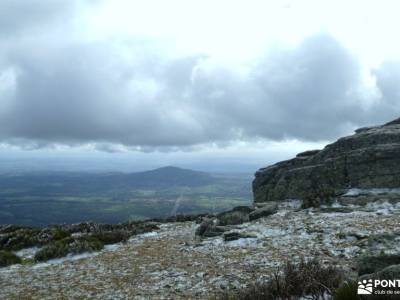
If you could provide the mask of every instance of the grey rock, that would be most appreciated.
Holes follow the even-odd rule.
[[[400,118],[384,125],[359,129],[355,134],[342,138],[335,142],[328,145],[321,151],[310,151],[301,153],[292,159],[275,164],[257,171],[253,183],[254,202],[280,201],[287,199],[295,199],[320,198],[317,203],[337,195],[350,188],[395,188],[400,187]]]
[[[237,232],[228,232],[223,235],[224,241],[231,241],[236,240],[240,238],[241,238],[241,233]]]
[[[195,235],[199,236],[203,236],[210,227],[213,226],[213,221],[210,219],[207,218],[202,221],[202,222],[197,228],[195,232]]]
[[[314,155],[320,152],[322,150],[307,150],[309,151],[305,151],[300,153],[295,156],[298,158],[306,158]]]
[[[238,206],[229,211],[223,212],[217,215],[217,219],[218,219],[220,225],[236,225],[244,223],[249,221],[249,213],[250,213],[255,210],[247,206]]]
[[[205,237],[213,237],[218,236],[222,234],[226,231],[230,230],[230,228],[223,226],[211,226],[213,227],[209,227],[207,231],[202,235]]]
[[[197,236],[204,237],[213,237],[218,236],[229,230],[230,228],[223,226],[217,226],[215,220],[211,219],[205,219],[197,228],[195,232],[196,237]]]
[[[250,234],[238,232],[234,231],[235,232],[228,232],[223,234],[223,237],[225,242],[230,241],[239,240],[237,239],[246,238],[256,238],[257,236]]]
[[[350,207],[325,207],[318,210],[322,213],[350,213],[354,211],[354,208]]]
[[[249,219],[250,221],[254,220],[274,214],[278,211],[278,206],[276,202],[271,202],[267,205],[265,205],[261,208],[257,209],[249,214]]]

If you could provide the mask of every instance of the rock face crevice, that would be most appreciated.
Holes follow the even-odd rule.
[[[303,199],[314,190],[328,188],[333,189],[336,193],[340,193],[350,188],[395,188],[400,187],[400,118],[384,125],[358,129],[353,135],[341,138],[337,141],[328,145],[322,150],[316,150],[308,151],[298,154],[295,158],[275,164],[257,171],[253,183],[254,202],[278,201],[288,199]]]

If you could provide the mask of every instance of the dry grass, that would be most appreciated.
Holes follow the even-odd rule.
[[[300,299],[306,297],[310,299],[324,299],[328,296],[332,297],[335,291],[343,280],[343,276],[342,271],[332,266],[325,267],[319,262],[315,260],[307,261],[301,260],[299,264],[288,262],[282,268],[278,269],[273,273],[272,277],[268,282],[252,284],[246,289],[235,292],[225,292],[210,299],[219,300],[258,300],[281,299]]]

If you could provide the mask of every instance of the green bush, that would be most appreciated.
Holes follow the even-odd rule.
[[[61,240],[70,236],[71,234],[67,231],[60,228],[56,228],[52,230],[52,235],[54,240]]]
[[[80,236],[82,237],[75,238],[72,243],[69,244],[69,252],[73,254],[77,254],[85,252],[89,252],[98,251],[102,249],[103,249],[104,245],[100,240],[93,236]]]
[[[38,244],[38,234],[40,231],[40,229],[34,228],[23,228],[12,232],[5,234],[0,237],[0,250],[16,251],[34,246]]]
[[[58,258],[63,257],[69,254],[77,254],[85,252],[89,252],[98,251],[103,249],[104,245],[101,241],[96,238],[92,236],[80,236],[82,237],[73,238],[69,237],[61,240],[55,241],[45,246],[38,251],[34,257],[35,261],[46,261],[50,259]]]
[[[50,259],[56,258],[63,257],[67,255],[69,251],[69,244],[70,240],[68,239],[63,239],[65,240],[56,241],[49,244],[43,247],[35,254],[34,259],[39,262],[42,261],[46,261]]]
[[[9,251],[0,250],[0,267],[3,267],[15,264],[19,264],[21,263],[21,259],[16,255],[13,253]]]
[[[129,238],[131,235],[129,232],[121,230],[115,230],[113,231],[103,231],[93,234],[92,237],[96,238],[104,244],[106,245],[109,244],[113,244],[121,242],[126,242]]]
[[[21,226],[17,225],[0,225],[0,234],[5,234],[14,232],[18,230],[26,228],[26,227]]]
[[[357,295],[357,290],[358,286],[357,281],[345,281],[339,288],[335,290],[334,296],[333,299],[336,300],[352,300],[361,299]]]

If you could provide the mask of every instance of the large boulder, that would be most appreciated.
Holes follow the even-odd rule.
[[[236,225],[244,223],[249,221],[249,214],[255,210],[247,206],[239,206],[232,209],[233,210],[223,212],[217,215],[217,217],[219,224],[224,226],[229,225]]]
[[[201,237],[213,237],[222,235],[224,232],[229,230],[229,228],[224,226],[219,226],[217,225],[218,221],[214,219],[205,218],[202,223],[198,226],[195,232],[195,235]]]
[[[251,221],[274,214],[278,211],[278,207],[277,203],[273,202],[271,202],[267,205],[265,205],[261,208],[255,210],[249,214],[249,220]]]
[[[275,164],[257,171],[253,183],[254,202],[278,201],[288,199],[303,199],[310,198],[323,200],[341,193],[350,188],[395,188],[400,187],[400,118],[381,126],[369,127],[358,129],[355,134],[342,138],[335,142],[326,146],[323,150],[308,151],[298,154],[295,158]]]

